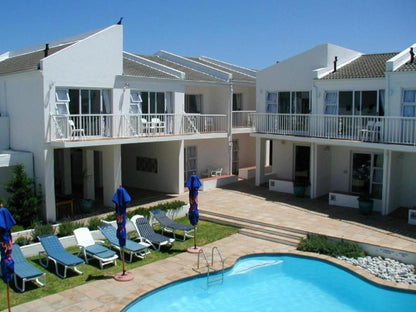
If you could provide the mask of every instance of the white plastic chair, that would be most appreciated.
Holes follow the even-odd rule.
[[[68,122],[70,130],[70,135],[71,139],[73,139],[78,136],[81,140],[85,140],[85,134],[84,129],[80,128],[76,128],[73,120],[68,120]]]

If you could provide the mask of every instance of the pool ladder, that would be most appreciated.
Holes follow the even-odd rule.
[[[198,258],[197,267],[199,270],[200,266],[200,254],[204,257],[207,269],[207,285],[208,287],[213,284],[218,282],[223,283],[224,275],[224,261],[221,253],[218,247],[213,247],[211,253],[211,265],[207,258],[207,256],[203,248],[198,253]],[[221,274],[217,274],[213,275],[210,274],[211,270],[215,270],[213,269],[214,261],[214,254],[215,250],[220,258],[221,264]]]

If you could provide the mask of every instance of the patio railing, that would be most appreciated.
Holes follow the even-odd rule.
[[[138,136],[174,135],[193,134],[216,133],[227,133],[227,120],[226,115],[216,115],[212,114],[208,115],[194,114],[87,114],[83,115],[51,115],[51,124],[50,141],[73,140],[90,140],[102,138],[126,138]]]
[[[233,111],[232,114],[232,124],[233,128],[250,128],[253,126],[252,117],[255,112],[256,111]]]
[[[254,131],[260,133],[301,136],[332,139],[355,140],[368,141],[378,143],[386,143],[410,145],[416,145],[416,118],[402,117],[360,116],[317,115],[303,114],[259,114],[253,114]]]

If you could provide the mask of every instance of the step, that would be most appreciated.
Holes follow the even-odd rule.
[[[222,224],[235,226],[240,228],[240,234],[275,242],[291,246],[297,246],[300,240],[305,237],[307,233],[299,230],[266,223],[241,218],[212,212],[204,211],[200,212],[200,219]]]

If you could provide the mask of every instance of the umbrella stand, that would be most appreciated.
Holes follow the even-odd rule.
[[[134,279],[134,275],[132,273],[128,272],[126,272],[125,265],[125,261],[124,248],[121,248],[121,252],[122,264],[123,269],[122,273],[119,273],[114,276],[114,279],[117,281],[129,281]]]
[[[196,244],[197,228],[196,224],[195,226],[194,224],[194,246],[192,247],[190,247],[186,250],[190,253],[199,253],[202,248],[203,247],[198,247]]]

